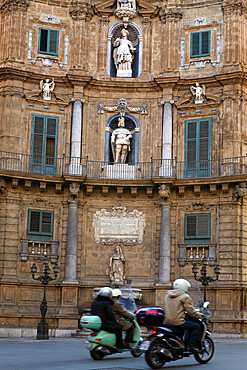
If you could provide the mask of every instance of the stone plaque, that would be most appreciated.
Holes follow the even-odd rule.
[[[126,245],[130,245],[141,244],[143,241],[143,232],[145,225],[145,217],[144,213],[137,210],[134,210],[131,212],[126,211],[126,207],[113,207],[113,211],[106,211],[106,209],[102,209],[94,214],[93,221],[93,226],[95,231],[94,235],[96,243],[100,243],[104,244],[111,245],[117,242],[120,242]]]

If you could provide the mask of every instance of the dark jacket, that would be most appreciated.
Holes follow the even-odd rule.
[[[102,321],[101,329],[107,330],[110,331],[113,329],[114,331],[122,329],[122,325],[118,324],[114,316],[113,309],[113,302],[111,298],[98,295],[94,301],[93,301],[91,309],[91,315],[95,315],[100,317]]]

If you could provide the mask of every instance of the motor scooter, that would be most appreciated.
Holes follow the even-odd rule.
[[[145,353],[145,360],[150,367],[154,369],[161,369],[167,362],[174,361],[193,355],[195,359],[198,363],[204,364],[210,361],[214,353],[214,345],[213,341],[210,337],[211,334],[208,329],[208,320],[211,316],[211,313],[208,309],[209,302],[203,302],[198,284],[199,283],[195,282],[200,296],[199,300],[200,304],[197,310],[203,313],[204,317],[200,320],[187,316],[188,320],[196,322],[200,325],[200,332],[197,340],[196,347],[198,349],[196,352],[187,350],[184,339],[184,331],[175,326],[164,324],[154,327],[147,339],[143,341],[139,349]]]
[[[92,330],[88,337],[88,346],[87,348],[90,352],[91,357],[95,360],[102,360],[106,356],[111,355],[117,353],[122,353],[128,351],[130,351],[133,357],[138,357],[142,355],[139,349],[139,345],[141,344],[142,340],[140,333],[140,329],[138,324],[136,320],[130,320],[134,323],[133,340],[130,346],[134,349],[118,349],[116,346],[116,334],[108,332],[104,330],[100,330],[101,324],[102,323],[100,317],[92,315],[85,315],[80,320],[80,324],[83,328],[87,328]],[[132,288],[130,287],[124,287],[120,289],[122,293],[120,300],[128,311],[135,313],[137,309]],[[125,330],[123,333],[123,340],[125,340],[126,332]]]

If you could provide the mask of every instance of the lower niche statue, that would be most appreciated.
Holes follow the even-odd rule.
[[[130,150],[131,152],[130,144],[130,140],[132,136],[130,132],[126,127],[125,129],[125,120],[123,116],[122,116],[118,118],[119,123],[118,124],[118,128],[113,131],[111,138],[111,142],[112,150],[114,161],[116,163],[125,163],[126,161],[127,155]]]
[[[124,269],[125,259],[121,248],[119,242],[115,248],[115,251],[111,257],[110,260],[110,275],[111,283],[116,284],[124,284],[125,278]]]

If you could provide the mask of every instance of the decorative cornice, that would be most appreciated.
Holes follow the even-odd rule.
[[[176,22],[180,20],[182,18],[183,14],[181,10],[177,8],[168,8],[165,6],[163,7],[162,7],[159,13],[159,18],[160,16],[161,21],[165,22],[169,22],[173,21]]]
[[[88,4],[77,4],[79,3],[75,0],[72,1],[72,5],[70,8],[69,13],[72,18],[72,19],[77,21],[79,20],[83,20],[90,21],[92,18],[94,14],[93,8],[91,4],[87,3]]]
[[[224,0],[222,3],[222,9],[224,14],[227,15],[232,15],[233,13],[237,14],[236,13],[240,14],[244,11],[245,13],[247,9],[247,5],[245,0]]]
[[[24,12],[27,11],[27,7],[29,6],[29,1],[27,0],[4,0],[0,8],[0,13],[3,14],[9,12],[20,10]]]

